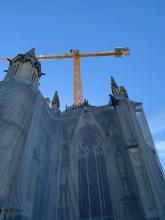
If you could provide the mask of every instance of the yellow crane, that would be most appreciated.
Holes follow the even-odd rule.
[[[82,88],[81,78],[80,69],[80,58],[85,57],[93,57],[110,56],[114,56],[119,57],[130,54],[129,53],[129,48],[116,48],[115,51],[100,52],[88,53],[80,53],[79,50],[75,49],[74,50],[70,50],[70,53],[68,53],[60,55],[36,55],[36,58],[39,59],[45,60],[48,59],[58,59],[73,58],[74,62],[74,105],[77,105],[83,103]],[[7,58],[0,58],[0,61],[7,61]]]

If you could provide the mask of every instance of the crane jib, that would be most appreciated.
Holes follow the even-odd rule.
[[[92,53],[79,53],[79,50],[75,49],[70,50],[70,53],[61,54],[61,55],[56,54],[42,55],[36,55],[36,58],[40,60],[56,59],[60,59],[73,58],[74,64],[74,105],[78,105],[82,103],[83,101],[82,90],[82,86],[80,70],[80,58],[87,57],[97,57],[110,56],[119,57],[127,55],[129,55],[129,48],[116,48],[115,51],[96,52]],[[8,61],[12,61],[13,58],[8,59],[8,58],[1,57],[0,60],[1,62]]]

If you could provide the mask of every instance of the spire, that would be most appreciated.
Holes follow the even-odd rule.
[[[124,86],[120,86],[119,88],[119,92],[120,96],[123,96],[125,98],[129,98],[128,95],[127,91]]]
[[[111,86],[112,94],[115,95],[119,95],[119,89],[117,84],[114,78],[111,76]]]
[[[25,58],[26,56],[29,57],[36,58],[35,52],[35,48],[33,48],[31,49],[24,54]]]
[[[128,94],[127,91],[124,86],[118,86],[114,78],[111,76],[111,84],[112,94],[115,95],[123,96],[124,98],[128,98]]]
[[[10,62],[9,68],[7,74],[5,78],[5,80],[11,79],[13,76],[18,75],[22,77],[27,80],[31,81],[33,84],[37,84],[38,85],[39,78],[40,78],[42,74],[41,71],[41,65],[39,61],[37,59],[35,54],[35,50],[33,47],[32,49],[28,51],[24,54],[19,54],[14,58],[11,60],[9,60]]]
[[[59,111],[60,105],[58,94],[58,93],[56,90],[55,92],[51,105],[52,103],[52,110],[56,112]]]
[[[111,76],[111,85],[116,86],[114,87],[118,87],[118,86],[113,76]]]

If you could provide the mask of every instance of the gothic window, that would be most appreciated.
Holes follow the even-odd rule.
[[[15,75],[16,65],[15,63],[12,70],[12,76],[14,76]]]
[[[33,81],[34,75],[34,71],[35,73],[34,66],[31,71],[31,75],[30,73],[31,77],[31,81]]]
[[[19,67],[19,64],[14,64],[13,71],[12,72],[12,76],[16,75],[17,72]]]
[[[19,67],[19,64],[17,64],[16,67],[14,74],[15,76],[17,72]]]
[[[35,70],[34,72],[32,81],[35,82],[36,77]]]
[[[78,163],[79,171],[79,210],[81,219],[105,219],[107,220],[112,219],[112,208],[110,194],[109,184],[108,180],[107,171],[103,149],[103,143],[98,131],[94,128],[86,127],[83,131],[80,141],[79,146],[79,159]]]
[[[35,79],[35,69],[33,72],[32,80],[34,83]]]

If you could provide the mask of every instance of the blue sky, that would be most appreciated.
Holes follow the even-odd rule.
[[[164,41],[165,37],[165,0],[110,0],[48,0],[31,0],[27,1],[23,0],[18,0],[12,1],[7,0],[1,1],[0,10],[0,27],[1,31],[0,38],[0,56],[12,57],[19,53],[23,53],[35,46],[37,54],[67,53],[72,48],[78,48],[81,52],[104,51],[111,50],[119,46],[130,47],[132,55],[121,58],[105,57],[107,58],[85,58],[81,60],[81,70],[83,86],[83,92],[84,98],[87,98],[91,104],[98,105],[104,104],[108,102],[108,95],[110,91],[110,76],[113,75],[119,84],[123,84],[127,89],[131,99],[143,102],[145,111],[161,160],[165,165],[165,107],[164,94],[165,72],[165,45]],[[42,71],[47,74],[41,80],[41,84],[40,89],[45,97],[52,97],[55,90],[58,90],[61,101],[62,110],[66,104],[71,105],[73,102],[73,64],[72,60],[50,60],[48,61],[42,61]],[[3,79],[4,75],[3,70],[7,68],[7,64],[0,63],[0,79]]]

